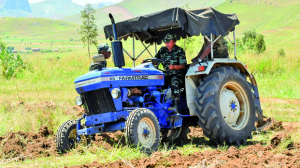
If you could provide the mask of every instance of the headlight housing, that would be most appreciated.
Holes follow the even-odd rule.
[[[79,106],[81,106],[83,103],[81,97],[82,96],[77,96],[75,99],[75,104]]]
[[[114,88],[111,92],[111,94],[114,99],[118,99],[121,95],[121,90],[117,88]]]

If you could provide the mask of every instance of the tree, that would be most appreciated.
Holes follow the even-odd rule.
[[[8,51],[5,43],[1,41],[1,37],[0,39],[0,75],[7,79],[8,79],[15,76],[18,73],[23,72],[21,71],[27,69],[31,70],[31,64],[32,63],[23,61],[20,55],[15,55],[8,52],[10,51]]]
[[[81,12],[81,18],[83,19],[82,24],[80,27],[79,35],[80,33],[82,36],[80,40],[84,43],[84,47],[87,43],[88,46],[88,50],[89,56],[90,58],[90,45],[93,44],[97,47],[97,42],[98,30],[96,25],[95,24],[95,19],[96,19],[93,14],[96,13],[91,4],[86,4],[84,9]]]

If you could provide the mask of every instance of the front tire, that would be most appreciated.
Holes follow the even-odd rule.
[[[148,109],[143,108],[139,108],[132,111],[127,118],[127,120],[125,123],[125,136],[127,144],[136,147],[139,145],[141,146],[141,150],[147,152],[145,153],[150,153],[157,150],[160,142],[160,129],[158,121],[156,117],[153,112]]]
[[[197,114],[199,118],[198,124],[203,128],[204,135],[214,142],[221,144],[225,142],[230,145],[235,144],[239,145],[248,141],[246,140],[252,138],[251,132],[255,130],[255,123],[257,120],[256,114],[257,108],[254,101],[254,96],[250,86],[246,79],[246,76],[237,69],[229,66],[222,66],[212,70],[210,74],[202,79],[198,88],[198,97],[195,101],[198,107]]]
[[[58,152],[62,153],[66,153],[73,149],[75,149],[78,143],[77,140],[77,121],[73,120],[68,120],[61,125],[57,132],[56,137],[57,148]],[[82,135],[79,144],[83,145],[84,146],[88,146],[91,142],[92,138],[91,135],[87,135],[87,136]],[[83,127],[82,125],[81,127]]]

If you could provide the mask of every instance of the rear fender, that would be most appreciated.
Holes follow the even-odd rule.
[[[234,59],[214,59],[216,60],[212,61],[203,62],[194,66],[189,68],[185,79],[185,85],[186,91],[187,105],[189,109],[191,117],[192,116],[197,116],[197,107],[194,101],[195,101],[196,97],[197,97],[201,96],[196,94],[199,92],[195,91],[200,84],[200,79],[209,74],[212,69],[221,66],[230,66],[234,67],[238,69],[248,77],[252,78],[251,74],[243,63]],[[205,67],[204,71],[199,71],[198,67],[200,66],[204,66]]]
[[[216,60],[212,61],[203,62],[194,66],[194,67],[189,68],[188,73],[187,71],[186,77],[190,76],[207,75],[209,74],[212,68],[215,68],[219,66],[230,66],[234,67],[238,69],[248,77],[251,77],[251,74],[243,63],[234,59],[214,59]],[[204,66],[205,68],[205,70],[203,71],[199,71],[198,68],[200,66]]]

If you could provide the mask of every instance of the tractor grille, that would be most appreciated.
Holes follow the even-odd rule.
[[[96,90],[86,92],[81,94],[82,97],[84,101],[83,107],[84,106],[86,114],[89,115],[99,114],[107,112],[112,112],[116,111],[116,109],[110,92],[108,88],[104,88]]]

